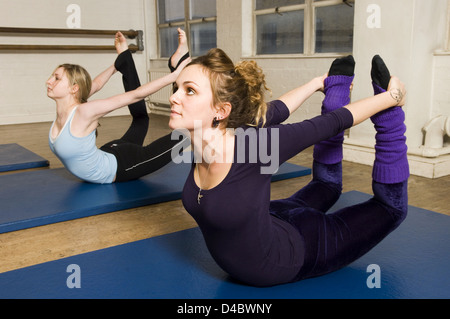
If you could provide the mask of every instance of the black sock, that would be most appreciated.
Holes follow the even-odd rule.
[[[189,52],[186,53],[186,54],[181,57],[176,66],[177,67],[173,67],[171,63],[172,56],[169,58],[168,62],[168,66],[171,72],[173,72],[177,69],[180,64],[190,56]]]
[[[335,59],[332,64],[329,71],[328,76],[337,75],[354,76],[355,61],[353,57],[354,56],[349,55],[349,56],[341,58]]]
[[[385,90],[387,90],[390,80],[390,73],[387,67],[382,59],[379,55],[375,55],[372,60],[372,66],[371,73],[372,81],[377,85]]]

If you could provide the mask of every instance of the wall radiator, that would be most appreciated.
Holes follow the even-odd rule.
[[[166,115],[170,115],[170,106],[169,99],[172,94],[172,85],[170,85],[165,87],[157,92],[149,96],[148,100],[149,104],[149,108],[152,113],[154,113]],[[168,74],[170,72],[167,70],[156,70],[156,69],[149,72],[150,81],[154,80]]]

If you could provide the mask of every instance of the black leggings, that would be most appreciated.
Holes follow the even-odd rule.
[[[105,144],[99,149],[112,154],[116,157],[118,165],[115,182],[123,182],[136,179],[151,173],[163,167],[172,161],[172,150],[176,150],[184,148],[191,144],[186,136],[180,136],[177,140],[172,140],[172,133],[162,137],[146,146],[143,145],[148,130],[149,122],[145,101],[143,100],[128,106],[132,118],[132,122],[129,128],[123,136],[118,139]],[[125,91],[130,91],[135,89],[140,86],[140,82],[132,56],[131,52],[128,50],[120,54],[115,62],[115,66],[118,71],[122,73],[122,78]]]

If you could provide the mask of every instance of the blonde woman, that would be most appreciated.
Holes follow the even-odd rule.
[[[124,36],[118,31],[115,41],[118,56],[114,64],[108,68],[92,81],[87,71],[79,65],[65,64],[58,66],[46,83],[47,87],[47,95],[56,102],[56,118],[51,127],[49,134],[49,144],[51,149],[72,174],[87,182],[103,184],[133,180],[156,171],[170,162],[172,148],[190,144],[185,136],[173,141],[170,134],[163,137],[148,145],[142,146],[147,133],[149,120],[144,98],[173,83],[181,70],[189,60],[182,62],[179,67],[170,74],[141,86],[139,80],[131,54]],[[96,147],[96,130],[98,126],[98,120],[103,116],[117,109],[128,105],[132,118],[132,122],[129,128],[121,138],[110,142],[100,148]],[[122,73],[124,87],[126,92],[106,99],[87,101],[91,96],[102,88],[105,84],[117,71]]]

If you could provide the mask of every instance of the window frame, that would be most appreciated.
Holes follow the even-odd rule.
[[[447,6],[447,12],[446,31],[445,38],[444,49],[446,52],[450,52],[450,0],[449,0]]]
[[[193,19],[189,19],[190,15],[190,11],[189,0],[184,0],[184,20],[175,22],[161,23],[159,21],[159,14],[158,1],[156,0],[155,3],[155,11],[157,16],[156,20],[157,26],[157,35],[158,57],[161,58],[169,58],[162,55],[161,50],[161,34],[160,30],[164,28],[180,27],[186,32],[186,36],[188,41],[189,51],[192,52],[191,44],[192,42],[190,38],[191,36],[191,25],[209,22],[216,22],[217,27],[217,14],[213,17],[201,18]],[[216,34],[216,42],[217,40],[217,32]]]
[[[274,8],[256,10],[256,1],[252,0],[253,24],[253,40],[252,46],[253,56],[260,58],[269,57],[285,57],[292,56],[296,57],[325,56],[339,56],[353,53],[351,52],[331,52],[321,53],[315,52],[316,38],[316,30],[315,26],[316,14],[316,8],[332,6],[341,4],[346,5],[353,6],[354,0],[327,0],[315,2],[314,0],[305,0],[305,4],[300,4]],[[262,15],[275,13],[282,14],[285,12],[297,11],[299,10],[304,10],[304,42],[303,53],[291,53],[285,54],[281,53],[277,54],[257,54],[257,30],[256,21],[258,15]]]

